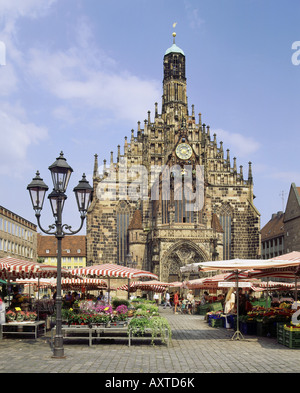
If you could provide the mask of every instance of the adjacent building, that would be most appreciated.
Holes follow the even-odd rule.
[[[284,214],[282,210],[278,212],[273,214],[270,220],[261,230],[261,242],[262,246],[261,251],[261,259],[267,259],[275,257],[281,255],[285,253],[285,249],[284,244],[285,246],[284,235]]]
[[[123,149],[118,145],[116,158],[111,154],[109,166],[104,159],[102,169],[99,170],[98,156],[95,155],[93,175],[94,198],[87,214],[87,260],[94,264],[108,263],[125,264],[128,256],[135,262],[137,267],[155,272],[164,281],[177,279],[180,274],[180,267],[193,262],[238,258],[260,258],[260,215],[254,204],[252,166],[250,161],[245,175],[242,166],[238,166],[236,157],[231,158],[230,151],[223,146],[223,141],[218,142],[216,134],[211,135],[210,126],[203,122],[201,113],[195,114],[194,104],[189,110],[187,93],[186,58],[183,50],[176,45],[174,32],[173,44],[165,53],[163,59],[163,86],[162,105],[160,112],[156,102],[153,115],[149,110],[143,125],[138,120],[136,132],[132,129],[130,139],[125,138]]]
[[[80,268],[86,266],[86,236],[80,235],[75,235],[73,236],[65,236],[62,240],[62,256],[61,263],[63,268],[70,269]],[[38,234],[37,239],[37,250],[39,261],[45,264],[50,265],[57,266],[57,239],[53,236],[45,236]]]
[[[284,222],[285,253],[296,251],[300,251],[300,187],[298,187],[292,182],[290,189],[285,211],[284,218],[283,222]]]
[[[11,256],[20,259],[36,262],[37,258],[37,226],[24,218],[0,205],[0,258]]]

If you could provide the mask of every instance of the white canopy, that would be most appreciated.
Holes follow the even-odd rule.
[[[292,253],[286,254],[276,258],[263,260],[261,259],[237,259],[217,261],[201,262],[188,265],[184,266],[180,268],[181,272],[193,272],[201,270],[202,271],[212,271],[216,270],[231,271],[257,269],[257,270],[273,268],[280,268],[296,266],[300,265],[300,252],[294,252]]]

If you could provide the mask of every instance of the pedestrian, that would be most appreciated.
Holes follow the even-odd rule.
[[[157,307],[159,304],[159,297],[158,293],[155,293],[154,295],[154,299],[156,303]]]
[[[174,295],[174,313],[177,314],[177,307],[179,303],[179,298],[178,291],[176,291]]]
[[[233,309],[235,304],[235,295],[233,287],[231,287],[226,296],[225,301],[224,313],[226,314],[230,313]]]
[[[200,304],[202,305],[206,304],[209,300],[209,295],[207,291],[205,291],[201,299]]]
[[[188,305],[188,313],[191,314],[193,309],[194,303],[194,294],[193,296],[191,289],[187,295]]]
[[[167,290],[165,297],[165,301],[164,310],[168,304],[169,307],[172,307],[170,303],[170,295],[168,291]]]
[[[235,295],[233,287],[231,287],[226,296],[225,301],[224,314],[226,315],[225,320],[225,326],[226,328],[230,328],[231,325],[230,325],[228,317],[229,317],[228,314],[232,314],[234,312],[235,302]]]

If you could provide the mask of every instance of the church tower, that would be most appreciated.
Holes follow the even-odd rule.
[[[174,31],[173,36],[173,45],[165,52],[164,59],[164,74],[163,85],[162,108],[162,116],[167,124],[171,124],[174,122],[180,121],[188,116],[188,110],[186,90],[185,56],[183,50],[176,45],[175,40],[176,34]]]

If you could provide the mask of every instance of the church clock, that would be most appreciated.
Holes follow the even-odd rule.
[[[183,160],[188,160],[192,155],[192,150],[191,146],[186,143],[180,143],[176,148],[175,152],[176,152],[177,157]]]

